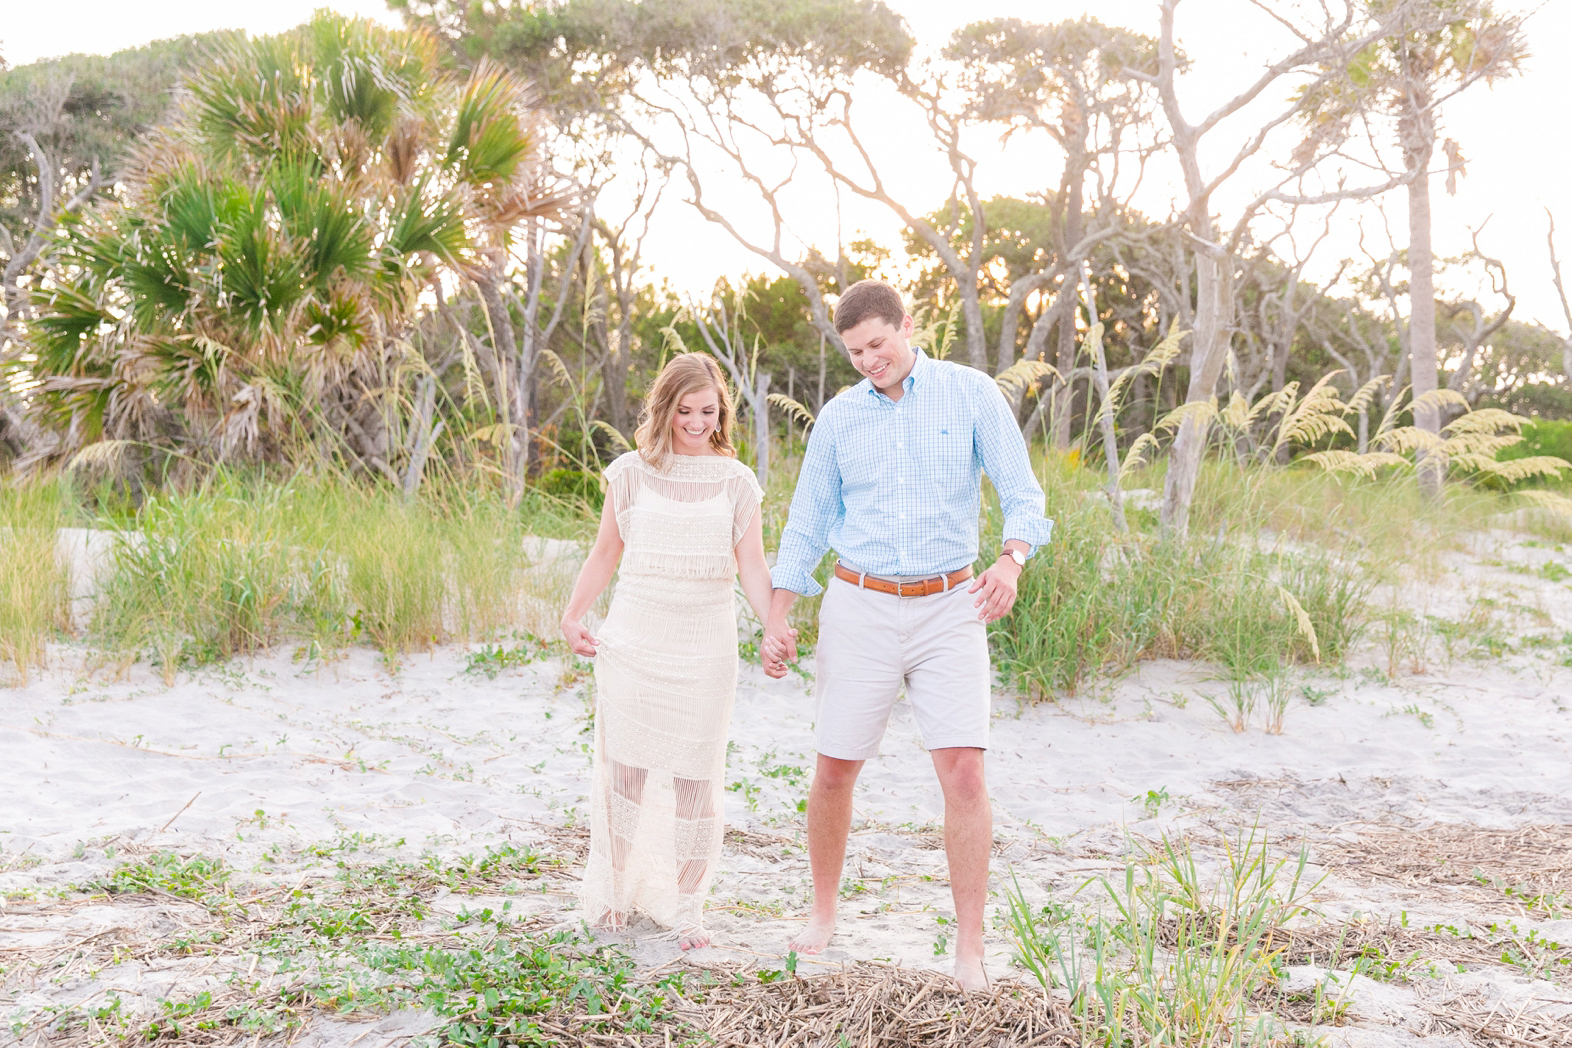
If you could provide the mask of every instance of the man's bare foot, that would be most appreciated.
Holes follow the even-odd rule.
[[[788,944],[789,949],[800,954],[813,955],[821,953],[828,945],[833,935],[835,926],[835,914],[825,916],[814,914],[798,934],[792,938]]]
[[[978,991],[987,989],[989,985],[986,971],[981,958],[956,958],[954,975],[957,986],[964,991]]]
[[[678,939],[678,944],[681,950],[685,951],[706,948],[711,943],[711,936],[708,930],[701,927],[681,932]]]

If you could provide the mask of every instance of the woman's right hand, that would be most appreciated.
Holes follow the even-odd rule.
[[[570,648],[575,654],[586,657],[593,657],[596,653],[596,648],[600,642],[588,630],[582,623],[575,619],[564,618],[561,623],[561,630]]]

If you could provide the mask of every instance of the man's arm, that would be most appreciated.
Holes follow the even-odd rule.
[[[1044,493],[1032,470],[1026,444],[1004,397],[992,380],[980,383],[977,398],[976,438],[984,469],[997,493],[1004,518],[1002,537],[1019,541],[1028,557],[1051,538],[1052,522],[1046,519]]]
[[[816,596],[823,588],[812,578],[812,572],[827,551],[831,529],[844,515],[832,409],[833,402],[821,409],[820,418],[810,434],[786,524],[783,531],[775,565],[771,573],[774,588],[790,590],[804,596]]]
[[[1004,517],[1003,537],[1005,549],[1017,550],[1026,558],[1051,538],[1052,522],[1044,517],[1045,496],[1032,471],[1026,446],[1006,401],[994,382],[983,377],[975,395],[975,437],[984,469],[997,492]],[[971,587],[981,620],[990,623],[1008,614],[1015,603],[1022,566],[1001,552]]]
[[[828,549],[830,530],[844,515],[832,403],[821,409],[819,420],[811,432],[772,574],[773,594],[765,632],[765,652],[779,659],[796,659],[795,632],[787,628],[788,614],[798,594],[812,596],[823,590],[811,574]]]

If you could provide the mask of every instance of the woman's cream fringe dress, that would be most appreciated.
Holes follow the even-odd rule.
[[[582,888],[583,913],[596,926],[620,927],[637,911],[680,934],[701,929],[703,905],[721,852],[724,773],[729,723],[736,693],[738,636],[734,595],[735,547],[760,505],[763,494],[751,472],[734,458],[670,455],[665,471],[654,470],[636,451],[619,456],[604,472],[624,547],[616,586],[595,659],[596,706],[590,854]]]

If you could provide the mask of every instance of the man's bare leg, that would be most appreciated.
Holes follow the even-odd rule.
[[[955,952],[955,980],[965,990],[983,989],[988,985],[984,964],[983,925],[992,838],[991,808],[985,780],[984,749],[959,747],[931,750],[931,755],[945,798],[945,844],[958,929]]]
[[[807,810],[808,849],[814,890],[814,900],[808,923],[789,943],[789,949],[802,954],[818,954],[826,948],[834,932],[839,889],[853,809],[853,789],[864,762],[837,759],[820,754],[810,791]]]

